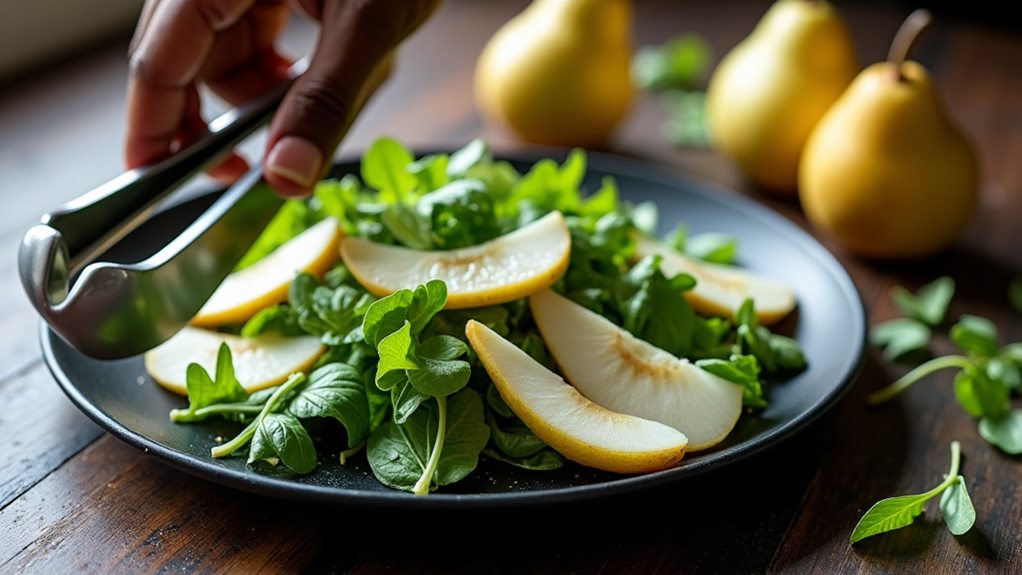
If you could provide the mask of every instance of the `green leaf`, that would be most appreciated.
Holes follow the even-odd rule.
[[[417,178],[407,169],[413,161],[413,155],[394,139],[384,137],[376,140],[365,153],[362,158],[361,171],[363,181],[380,192],[380,201],[387,203],[405,202],[416,186]]]
[[[418,370],[422,368],[416,360],[416,356],[411,335],[411,322],[405,321],[404,325],[398,330],[381,340],[377,348],[380,357],[375,379],[377,385],[382,389],[390,389],[399,381],[394,377],[401,378],[406,370]],[[392,372],[396,372],[388,378]]]
[[[512,459],[523,459],[534,455],[547,448],[547,444],[537,436],[517,418],[513,419],[511,424],[503,428],[495,416],[488,413],[486,417],[486,421],[490,431],[490,436],[493,444],[501,454]]]
[[[738,245],[737,241],[734,237],[718,233],[705,233],[687,238],[685,246],[685,251],[692,256],[708,262],[720,264],[731,264],[737,255]]]
[[[773,333],[769,339],[769,345],[776,360],[778,370],[791,373],[801,371],[807,368],[807,362],[800,346],[796,340]]]
[[[1022,410],[1015,409],[998,418],[984,417],[979,421],[979,433],[989,443],[996,446],[1005,452],[1014,455],[1022,454]]]
[[[973,527],[976,519],[976,513],[972,502],[967,490],[964,477],[959,475],[954,483],[944,490],[940,500],[940,509],[945,523],[951,533],[957,536],[965,534]]]
[[[401,378],[391,390],[391,401],[393,412],[393,419],[395,423],[402,424],[418,409],[421,404],[431,397],[420,392],[412,385],[406,376]]]
[[[474,167],[478,166],[489,157],[489,148],[485,140],[477,138],[468,143],[467,145],[450,155],[450,160],[447,165],[447,174],[451,179],[463,177]]]
[[[439,335],[426,340],[416,349],[418,370],[407,372],[408,379],[419,392],[436,397],[451,395],[461,389],[467,384],[471,374],[471,367],[467,362],[455,359],[467,353],[467,347],[462,341],[448,335]]]
[[[976,394],[973,377],[974,370],[965,370],[963,369],[956,374],[954,381],[954,389],[956,398],[961,407],[970,415],[977,418],[982,416],[984,412],[983,406]]]
[[[706,119],[706,93],[701,91],[674,91],[666,95],[662,101],[667,111],[668,118],[663,127],[663,131],[670,142],[677,146],[702,149],[709,147],[710,143],[709,131]]]
[[[694,334],[695,314],[683,295],[683,290],[665,277],[660,270],[661,257],[652,255],[637,263],[628,273],[624,280],[636,291],[622,295],[623,327],[636,336],[676,356],[686,356],[692,349]]]
[[[486,396],[486,403],[493,412],[502,417],[508,418],[517,417],[500,395],[498,390],[495,385],[491,383],[487,389]]]
[[[402,203],[389,204],[380,217],[381,222],[400,243],[410,248],[420,250],[429,250],[434,248],[430,223],[429,219],[421,215],[415,210]]]
[[[909,353],[921,350],[926,348],[932,336],[932,332],[928,326],[914,319],[900,318],[880,323],[872,327],[870,334],[870,341],[875,346],[885,348],[884,356],[889,360],[895,360]]]
[[[851,544],[861,540],[878,534],[895,530],[910,525],[918,515],[922,513],[924,505],[933,495],[927,494],[901,496],[884,499],[873,505],[859,521],[855,527],[850,539]]]
[[[402,426],[392,422],[385,423],[370,436],[367,448],[367,457],[375,476],[384,484],[392,488],[411,491],[422,476],[430,458],[439,423],[438,408],[435,402],[427,402],[412,414]],[[482,403],[478,395],[473,390],[464,390],[447,399],[447,424],[445,428],[445,439],[433,481],[437,485],[445,485],[459,481],[475,469],[479,455],[489,439],[489,430],[484,421]]]
[[[745,300],[736,314],[737,325],[737,336],[743,352],[755,356],[763,370],[768,373],[775,373],[777,369],[777,359],[771,343],[772,334],[768,329],[759,325],[755,312],[754,303],[751,298]]]
[[[432,243],[436,248],[445,250],[476,245],[496,238],[501,233],[501,227],[498,221],[493,198],[485,189],[485,184],[476,180],[456,180],[422,197],[417,204],[416,210],[429,227]]]
[[[414,293],[410,290],[404,289],[378,300],[371,304],[363,318],[362,330],[366,343],[375,349],[383,339],[399,329],[407,322],[408,308],[412,301]]]
[[[276,413],[268,413],[261,419],[253,437],[248,460],[249,463],[277,458],[297,474],[306,474],[315,469],[317,462],[316,452],[312,440],[297,418],[290,414]]]
[[[345,427],[349,447],[353,447],[367,438],[370,428],[370,419],[368,399],[365,391],[362,374],[352,366],[341,363],[331,363],[319,368],[311,373],[308,380],[297,392],[288,405],[287,411],[298,418],[322,417],[335,419]]]
[[[763,397],[762,385],[759,379],[759,366],[755,357],[748,355],[732,355],[729,360],[713,359],[703,359],[696,362],[697,366],[708,372],[721,378],[739,385],[743,386],[743,405],[760,408],[766,407],[767,403]]]
[[[619,194],[617,185],[613,177],[609,176],[604,176],[601,187],[593,194],[584,199],[580,211],[582,215],[595,218],[598,218],[608,214],[616,212],[619,208]]]
[[[964,351],[972,355],[980,357],[991,357],[997,354],[998,348],[998,331],[996,325],[988,319],[981,317],[967,314],[960,317],[958,323],[951,327],[950,335],[954,344]]]
[[[1020,313],[1022,313],[1022,277],[1016,277],[1009,282],[1008,295],[1009,302],[1014,309]]]
[[[449,157],[445,154],[436,154],[423,157],[408,166],[408,171],[418,179],[418,188],[424,192],[430,192],[446,185],[449,181],[448,175]]]
[[[1008,389],[1019,389],[1022,385],[1022,368],[1008,356],[1004,354],[1003,348],[1000,356],[992,358],[987,362],[986,373],[990,379],[999,381]]]
[[[430,280],[425,284],[416,287],[408,306],[407,319],[411,324],[413,334],[419,334],[437,313],[444,308],[447,298],[447,291],[446,284],[439,280]]]
[[[289,305],[278,305],[260,310],[242,327],[241,335],[249,339],[265,333],[274,332],[287,337],[302,335],[306,333],[299,324],[298,316]]]
[[[562,456],[552,449],[547,448],[533,455],[522,458],[513,458],[501,453],[495,449],[485,448],[482,453],[493,460],[502,462],[517,467],[531,471],[549,471],[562,468],[564,464],[564,460]]]
[[[235,272],[248,267],[267,256],[282,245],[300,234],[316,223],[317,219],[315,215],[304,202],[292,200],[285,202],[260,235],[235,267]]]
[[[955,283],[951,277],[942,277],[924,286],[914,295],[901,286],[894,287],[891,292],[892,299],[898,308],[907,316],[932,326],[939,326],[943,321],[947,310],[955,291]]]
[[[711,59],[711,50],[709,44],[700,36],[693,34],[687,34],[675,38],[660,46],[654,47],[647,46],[640,49],[632,61],[632,75],[639,87],[645,90],[689,89],[697,85],[708,71]]]
[[[198,409],[212,404],[242,401],[249,395],[235,377],[230,349],[226,343],[222,343],[219,349],[215,371],[215,379],[210,377],[206,370],[197,363],[189,364],[186,371],[186,385],[189,401],[189,412],[193,412]]]

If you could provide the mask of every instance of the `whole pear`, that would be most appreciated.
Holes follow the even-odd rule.
[[[908,60],[900,65],[883,61],[864,70],[815,128],[806,146],[800,169],[800,196],[805,213],[812,224],[833,233],[849,250],[864,256],[879,258],[905,258],[929,255],[947,246],[957,238],[973,214],[977,200],[978,170],[975,153],[961,131],[952,123],[924,66]]]
[[[770,191],[784,195],[794,195],[796,191],[798,165],[805,141],[817,121],[840,96],[860,69],[849,34],[839,13],[828,1],[780,0],[771,7],[750,35],[725,56],[713,74],[708,88],[706,113],[711,140],[715,148],[732,158],[743,170],[749,179]]]
[[[536,0],[520,14],[511,20],[494,35],[482,52],[476,67],[475,90],[478,105],[487,118],[508,127],[524,140],[543,144],[569,146],[588,146],[603,143],[629,110],[633,91],[630,74],[631,40],[631,0]]]

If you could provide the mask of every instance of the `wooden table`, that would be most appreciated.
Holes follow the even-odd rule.
[[[43,212],[120,172],[125,45],[94,50],[47,73],[0,87],[0,170],[4,215],[0,223],[0,382],[0,572],[379,572],[629,572],[648,573],[845,572],[1022,573],[1022,464],[985,444],[971,419],[954,403],[948,375],[934,377],[883,408],[866,408],[863,397],[903,371],[870,352],[858,383],[833,413],[794,439],[730,471],[643,494],[564,507],[486,513],[418,514],[299,505],[236,492],[183,474],[109,436],[80,414],[59,391],[42,362],[37,341],[37,319],[18,286],[13,257],[20,234]],[[940,20],[917,55],[933,71],[951,114],[977,143],[983,162],[982,207],[959,246],[942,255],[913,264],[873,264],[844,255],[824,237],[850,271],[875,323],[896,315],[887,293],[894,284],[916,286],[948,273],[959,283],[951,314],[975,313],[994,318],[1006,339],[1022,340],[1022,316],[1006,305],[1006,281],[1022,269],[1022,105],[1022,36],[973,24]],[[391,134],[414,146],[453,147],[483,133],[500,149],[514,149],[515,141],[483,128],[471,100],[472,65],[484,41],[524,3],[451,1],[403,48],[396,76],[370,106],[346,142],[341,155],[355,153],[379,134]],[[964,468],[979,518],[973,531],[956,539],[947,532],[933,508],[914,526],[849,548],[847,537],[863,510],[882,497],[928,489],[947,468],[949,442],[955,438],[964,445]],[[804,226],[798,206],[755,194],[728,162],[711,153],[674,149],[659,135],[664,113],[652,98],[642,98],[609,147],[611,151],[663,162],[757,198]],[[636,44],[658,43],[680,32],[700,31],[721,55],[749,31],[763,10],[762,3],[637,2]],[[869,5],[843,6],[864,62],[881,59],[904,12]],[[285,44],[296,50],[310,43],[310,25],[300,23],[289,29]],[[942,337],[937,351],[950,349]]]

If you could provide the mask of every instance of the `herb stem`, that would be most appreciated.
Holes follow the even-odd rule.
[[[263,406],[259,405],[245,404],[233,403],[235,404],[214,404],[192,411],[185,409],[175,409],[170,412],[170,419],[174,422],[189,422],[200,421],[211,415],[231,413],[246,414],[259,414],[262,410]]]
[[[354,446],[348,449],[341,451],[339,457],[339,462],[342,466],[346,464],[347,459],[355,455],[365,448],[366,444],[366,441],[362,441]]]
[[[960,443],[957,441],[952,441],[951,446],[951,463],[949,472],[942,483],[924,494],[927,499],[931,498],[941,493],[947,488],[958,481],[960,462]]]
[[[446,426],[446,397],[436,397],[438,408],[438,424],[437,433],[433,449],[423,474],[414,486],[413,491],[414,495],[427,495],[439,462],[445,438]]]
[[[969,369],[973,364],[969,359],[960,355],[950,355],[933,359],[915,368],[891,384],[867,396],[867,403],[874,405],[884,402],[899,394],[918,381],[942,369],[952,368]]]
[[[291,374],[289,379],[276,390],[262,407],[257,417],[237,436],[227,443],[212,448],[211,453],[213,458],[218,458],[228,456],[248,443],[254,435],[256,430],[266,415],[275,412],[283,398],[295,388],[306,381],[306,376],[302,373]]]

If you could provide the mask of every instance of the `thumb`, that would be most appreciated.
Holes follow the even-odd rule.
[[[353,1],[349,2],[323,2],[321,8],[322,32],[308,70],[298,79],[286,95],[271,124],[264,163],[264,174],[268,183],[285,196],[305,196],[327,170],[334,151],[367,100],[386,78],[392,66],[392,53],[397,44],[415,28],[399,31],[392,21],[382,20],[379,10],[365,9],[374,2]]]

